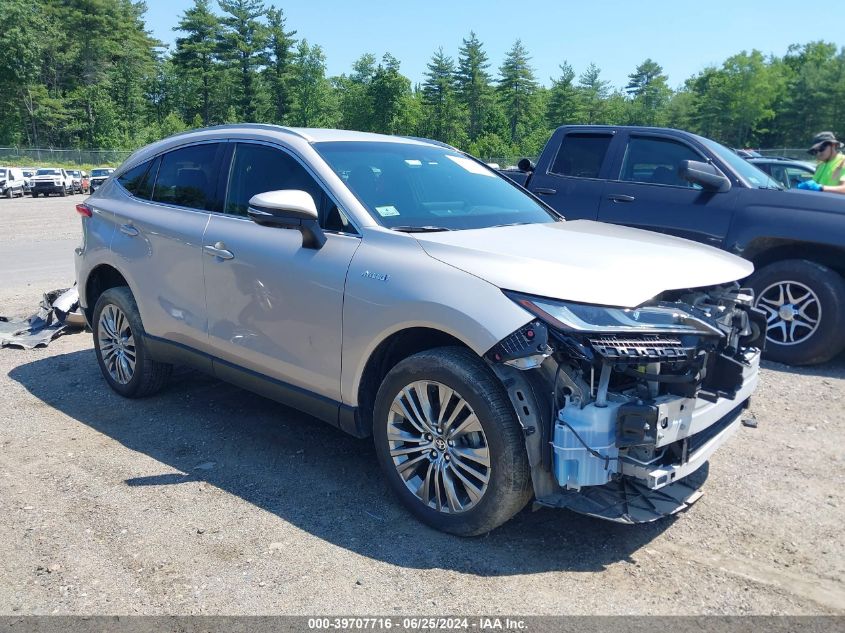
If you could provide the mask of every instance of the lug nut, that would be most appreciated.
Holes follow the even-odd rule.
[[[444,456],[444,460],[447,461],[451,460],[450,459],[450,456],[447,452]]]
[[[431,434],[427,434],[426,433],[425,438],[427,441],[431,441],[433,440],[433,436]]]
[[[454,447],[455,444],[454,440],[450,440],[449,439],[448,444],[450,447]]]

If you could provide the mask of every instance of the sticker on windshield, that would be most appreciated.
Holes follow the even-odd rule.
[[[400,215],[398,210],[392,205],[388,205],[386,206],[379,206],[375,207],[376,211],[383,217],[397,216]]]
[[[456,164],[462,167],[467,171],[474,174],[483,175],[490,177],[495,177],[493,173],[477,163],[467,158],[459,156],[453,156],[447,154],[446,157]]]

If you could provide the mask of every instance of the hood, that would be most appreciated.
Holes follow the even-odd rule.
[[[573,221],[446,232],[413,234],[429,256],[487,281],[501,288],[540,296],[593,304],[627,307],[635,307],[666,290],[709,286],[739,280],[751,274],[753,266],[750,262],[714,248],[670,236],[593,221]]]

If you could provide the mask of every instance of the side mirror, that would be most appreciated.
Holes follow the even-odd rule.
[[[518,162],[517,166],[520,171],[528,173],[535,171],[535,165],[527,158],[523,158]]]
[[[681,162],[679,169],[679,176],[684,179],[692,183],[698,184],[706,190],[722,193],[729,191],[731,188],[731,182],[718,168],[711,164],[697,161],[686,160]]]
[[[304,248],[320,249],[325,243],[326,238],[318,222],[318,213],[313,198],[309,193],[299,190],[277,190],[254,195],[249,201],[247,214],[255,223],[266,226],[295,229],[301,231]]]

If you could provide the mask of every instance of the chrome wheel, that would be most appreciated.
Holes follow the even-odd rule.
[[[793,281],[781,281],[765,288],[759,295],[755,305],[767,314],[767,340],[778,345],[796,345],[804,342],[818,330],[822,312],[821,305],[817,295],[806,285]]]
[[[409,384],[400,391],[391,404],[387,422],[387,434],[390,456],[397,471],[407,487],[424,505],[443,513],[458,513],[467,511],[478,504],[487,490],[491,472],[490,452],[486,436],[479,420],[469,404],[456,392],[446,385],[432,381],[420,381]]]
[[[110,304],[102,309],[98,324],[98,345],[104,366],[113,380],[122,385],[128,384],[133,379],[136,363],[136,350],[134,338],[129,322],[125,314],[116,305]]]

